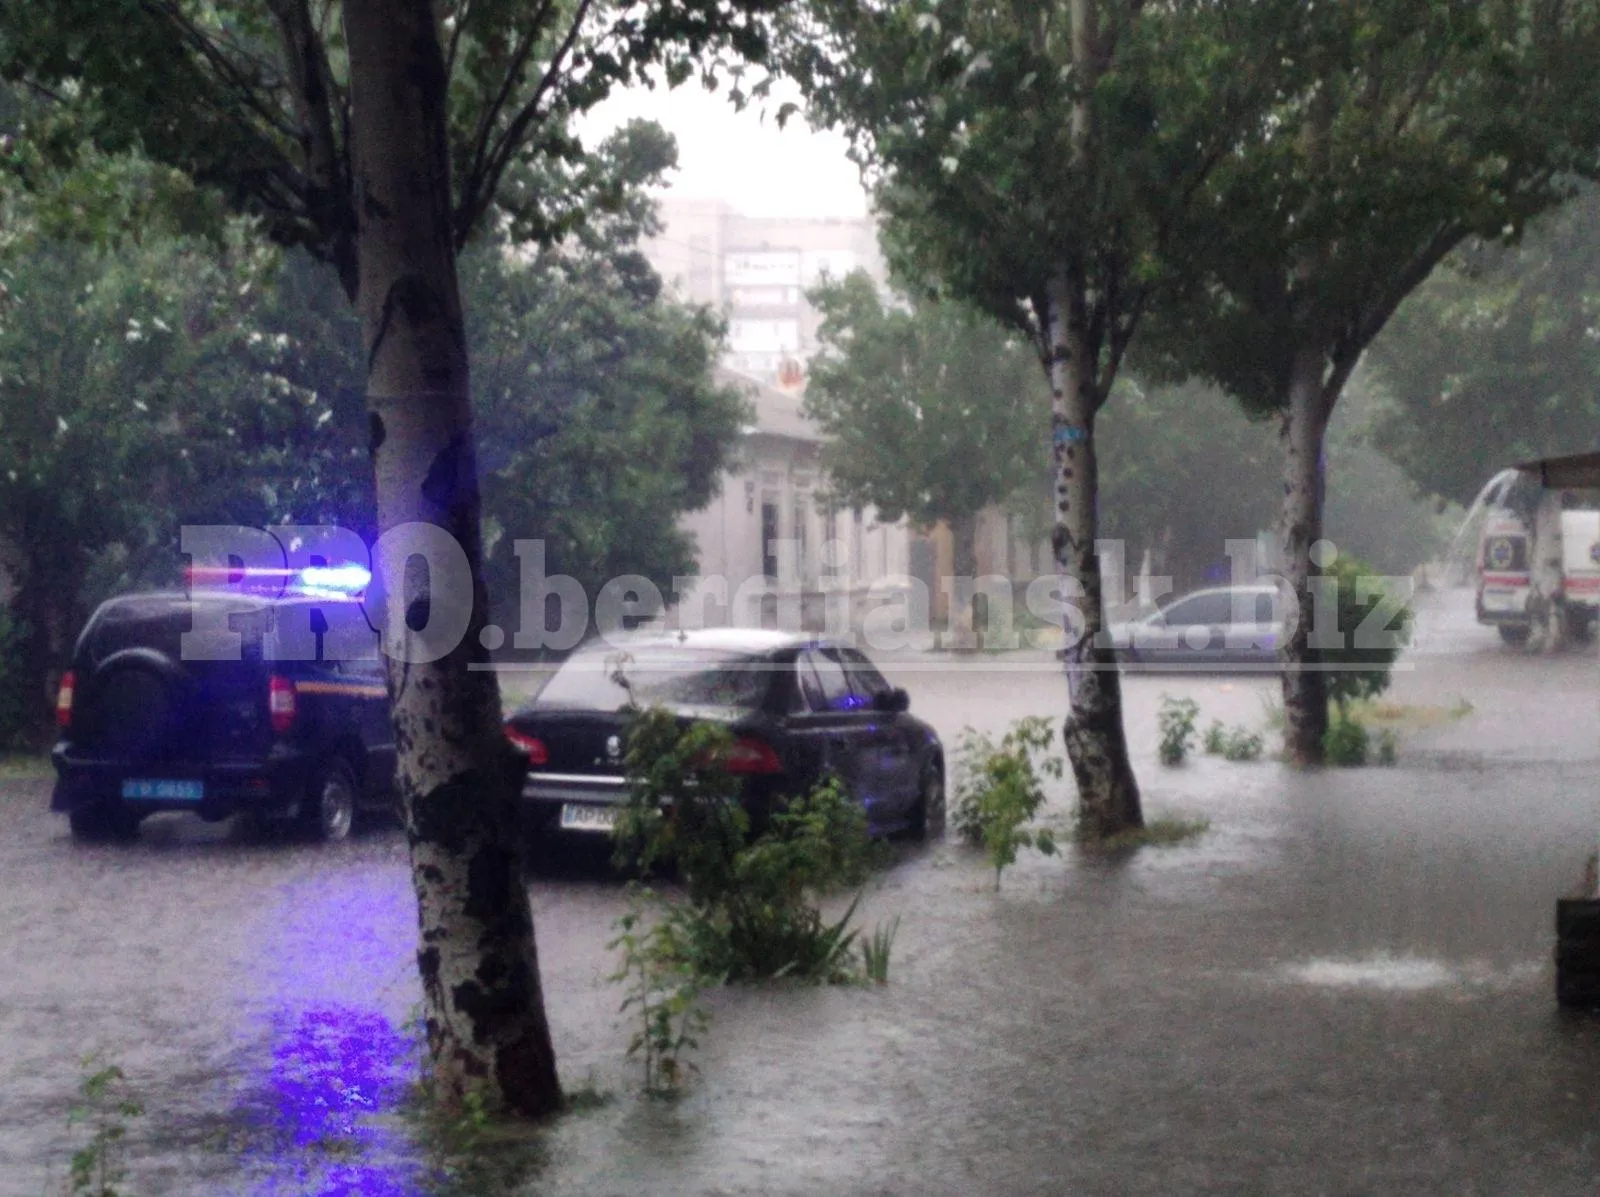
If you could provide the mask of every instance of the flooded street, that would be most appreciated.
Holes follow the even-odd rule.
[[[624,893],[610,880],[545,879],[532,888],[549,1011],[565,1082],[611,1098],[544,1131],[510,1191],[546,1195],[652,1194],[1593,1193],[1600,1182],[1600,1021],[1557,1012],[1551,960],[1555,897],[1573,889],[1600,834],[1600,660],[1593,651],[1544,660],[1506,651],[1458,591],[1431,602],[1389,698],[1415,713],[1400,733],[1399,766],[1296,774],[1275,763],[1233,764],[1202,756],[1175,770],[1157,765],[1155,713],[1162,693],[1195,697],[1201,719],[1262,726],[1275,683],[1263,678],[1129,677],[1127,722],[1148,812],[1210,819],[1199,841],[1122,860],[1024,857],[997,893],[983,860],[954,846],[904,850],[863,902],[863,925],[901,916],[887,987],[730,989],[712,993],[698,1079],[676,1103],[641,1099],[606,945]],[[0,777],[0,860],[9,948],[0,976],[0,1194],[37,1195],[61,1184],[75,1132],[67,1119],[90,1052],[121,1066],[146,1107],[129,1125],[128,1194],[406,1194],[424,1191],[425,1162],[390,1109],[415,1064],[405,1026],[419,997],[412,956],[415,915],[400,835],[379,829],[332,849],[263,841],[179,815],[151,819],[133,846],[83,848],[46,809],[47,781]],[[1061,675],[1017,656],[885,665],[952,750],[963,723],[995,731],[1024,714],[1061,715]]]

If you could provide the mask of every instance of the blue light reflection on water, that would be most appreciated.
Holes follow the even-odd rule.
[[[409,1145],[391,1122],[374,1121],[373,1114],[393,1110],[415,1065],[415,1044],[380,1013],[348,1007],[321,1007],[278,1019],[267,1085],[271,1125],[246,1163],[255,1176],[254,1197],[315,1194],[319,1197],[403,1197],[416,1192],[419,1176]]]
[[[258,1011],[270,1051],[261,1057],[267,1074],[249,1087],[259,1095],[258,1116],[265,1122],[242,1161],[252,1197],[402,1197],[418,1192],[424,1171],[415,1145],[393,1115],[417,1069],[416,1039],[400,1030],[398,1012],[414,985],[414,918],[405,875],[326,866],[320,871],[285,887],[262,904],[262,918],[245,975],[255,979],[244,1003]]]

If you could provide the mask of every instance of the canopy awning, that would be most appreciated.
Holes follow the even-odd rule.
[[[1600,451],[1591,452],[1518,463],[1515,468],[1521,471],[1537,475],[1546,489],[1577,489],[1600,488]]]

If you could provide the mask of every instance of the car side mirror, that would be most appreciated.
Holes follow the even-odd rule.
[[[895,687],[888,690],[880,691],[874,695],[873,706],[875,710],[890,713],[902,713],[909,709],[910,702],[908,693],[903,688]]]

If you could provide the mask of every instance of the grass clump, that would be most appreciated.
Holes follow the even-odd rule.
[[[0,781],[21,780],[47,780],[54,774],[48,756],[20,753],[18,754],[0,755]]]
[[[893,943],[898,931],[900,919],[897,914],[887,925],[880,924],[874,931],[871,937],[861,943],[864,979],[870,983],[887,984],[888,973]]]
[[[1163,817],[1149,821],[1143,827],[1130,829],[1111,836],[1091,840],[1079,839],[1079,849],[1100,853],[1120,853],[1143,847],[1166,848],[1175,847],[1191,842],[1208,832],[1211,825],[1209,819],[1199,818]]]

